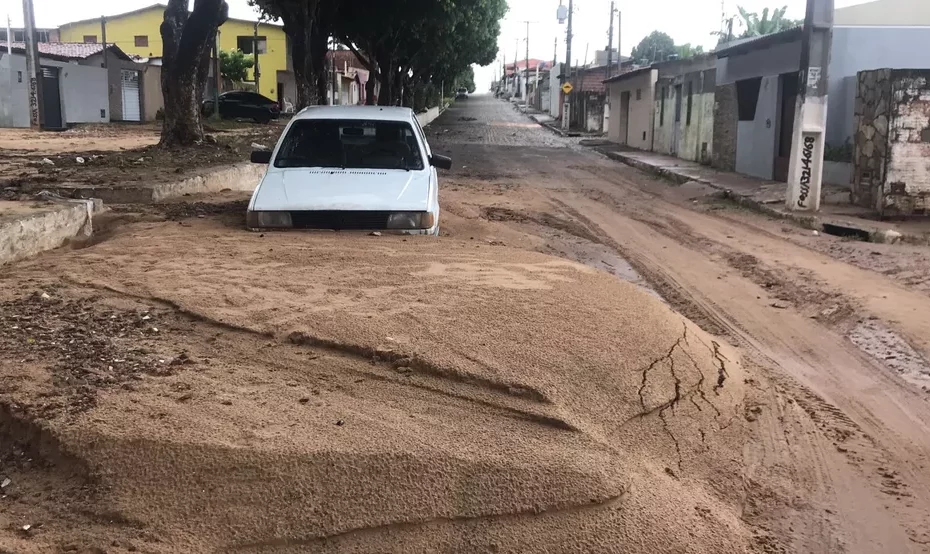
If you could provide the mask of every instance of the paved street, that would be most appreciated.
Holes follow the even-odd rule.
[[[697,184],[674,186],[622,165],[534,123],[506,102],[480,95],[456,103],[426,130],[434,152],[451,155],[454,169],[441,173],[441,237],[289,232],[250,233],[244,229],[245,194],[233,192],[148,206],[123,205],[95,220],[94,238],[2,268],[0,287],[0,438],[13,437],[15,448],[0,448],[0,479],[11,478],[0,504],[0,551],[41,552],[70,545],[158,552],[228,551],[295,552],[571,552],[583,544],[586,552],[927,552],[930,507],[930,283],[926,248],[843,241],[735,208]]]

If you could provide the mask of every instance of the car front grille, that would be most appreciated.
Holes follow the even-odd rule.
[[[389,216],[393,212],[379,211],[291,211],[293,229],[322,229],[345,230],[371,230],[386,229]]]

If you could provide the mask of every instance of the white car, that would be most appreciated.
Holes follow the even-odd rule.
[[[388,231],[412,234],[439,234],[438,176],[436,168],[451,169],[451,158],[433,154],[413,111],[408,108],[368,106],[316,106],[301,110],[288,124],[273,151],[252,151],[251,162],[270,164],[253,194],[247,212],[247,226],[254,230],[277,228]]]

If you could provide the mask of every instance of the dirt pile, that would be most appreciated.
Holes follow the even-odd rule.
[[[158,339],[143,356],[161,356],[168,347],[197,361],[162,375],[144,371],[131,388],[98,386],[94,404],[80,413],[42,413],[31,410],[36,396],[65,394],[53,378],[56,363],[37,353],[29,363],[0,365],[17,385],[0,390],[0,401],[20,407],[4,416],[7,421],[26,422],[55,438],[36,458],[80,460],[66,466],[82,468],[69,483],[89,483],[94,508],[66,516],[49,508],[28,510],[52,519],[27,536],[11,518],[0,532],[0,545],[18,550],[77,541],[82,549],[111,536],[155,552],[219,550],[344,552],[425,551],[470,552],[728,552],[745,550],[750,535],[740,520],[739,450],[743,437],[743,373],[735,354],[638,288],[580,265],[514,249],[466,241],[233,231],[212,220],[196,219],[187,226],[167,223],[133,225],[111,241],[83,250],[22,263],[8,279],[68,280],[56,296],[86,296],[92,288],[117,321],[131,321],[142,313],[162,313]],[[27,342],[4,347],[17,355],[33,346]],[[27,293],[18,285],[6,293],[8,302]]]

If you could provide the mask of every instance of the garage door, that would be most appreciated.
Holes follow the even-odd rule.
[[[138,71],[128,70],[121,70],[122,106],[122,119],[125,121],[141,121],[141,111],[140,78]]]

